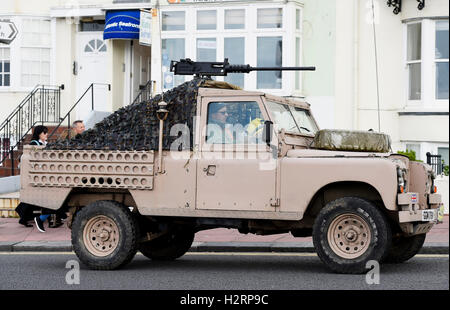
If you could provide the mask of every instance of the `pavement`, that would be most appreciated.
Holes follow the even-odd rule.
[[[197,232],[190,252],[302,252],[315,252],[311,237],[303,238],[298,238],[294,237],[289,233],[264,236],[259,236],[251,234],[241,234],[236,229],[219,228]],[[19,224],[17,218],[0,218],[0,252],[68,252],[72,251],[71,239],[71,230],[65,225],[58,228],[47,228],[45,233],[39,232],[35,226],[28,228]],[[435,225],[427,235],[424,246],[420,253],[425,254],[449,254],[449,216],[446,215],[442,224]]]

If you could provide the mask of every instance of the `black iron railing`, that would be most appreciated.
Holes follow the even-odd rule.
[[[427,159],[427,164],[431,165],[434,172],[439,175],[443,173],[444,164],[442,162],[442,156],[440,155],[432,155],[432,154],[428,152],[426,153]]]
[[[64,88],[64,85],[58,86],[48,86],[40,85],[35,87],[11,114],[0,126],[0,167],[9,157],[11,161],[11,175],[14,175],[14,153],[23,141],[27,134],[31,133],[33,127],[39,124],[57,124],[48,137],[49,141],[63,123],[67,122],[68,131],[70,130],[73,119],[71,115],[77,105],[85,98],[90,97],[92,110],[95,110],[95,98],[94,94],[96,85],[107,85],[110,92],[111,84],[92,83],[65,115],[61,118],[61,92]],[[140,92],[133,101],[132,104],[146,101],[152,99],[155,81],[149,81],[140,87]],[[68,139],[71,136],[67,135]]]
[[[37,85],[4,121],[0,126],[0,167],[9,157],[12,162],[12,173],[14,176],[14,152],[23,141],[26,135],[30,133],[33,127],[38,124],[58,123],[60,119],[61,90],[64,90],[64,85],[58,86]]]
[[[145,101],[151,100],[153,96],[154,90],[154,88],[156,81],[150,80],[144,85],[140,85],[139,90],[140,88],[140,92],[139,93],[133,101],[132,104],[139,103]]]
[[[91,83],[90,85],[80,97],[77,101],[70,109],[66,114],[66,115],[62,117],[57,125],[49,135],[48,138],[49,141],[52,137],[57,131],[62,124],[66,121],[67,121],[67,129],[70,130],[71,126],[72,126],[71,121],[73,121],[73,117],[71,120],[71,115],[76,106],[82,101],[85,97],[90,96],[91,100],[91,108],[93,112],[95,109],[95,95],[94,97],[95,86],[98,85],[108,86],[108,91],[112,90],[111,89],[111,85],[109,84],[97,83]],[[65,137],[70,140],[70,134],[69,134]]]

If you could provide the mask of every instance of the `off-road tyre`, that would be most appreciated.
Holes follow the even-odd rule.
[[[139,246],[139,251],[145,256],[153,260],[166,261],[174,260],[184,255],[190,248],[194,239],[195,234],[193,230],[189,229],[174,229],[166,234],[156,239],[141,243]]]
[[[416,255],[422,248],[426,238],[426,234],[418,234],[420,235],[408,236],[397,236],[392,238],[392,243],[390,248],[383,262],[395,264],[402,263],[410,259]]]
[[[372,261],[381,262],[390,246],[391,240],[391,230],[387,220],[383,214],[375,205],[368,201],[357,197],[345,197],[330,202],[320,211],[315,221],[313,228],[313,243],[319,257],[326,266],[335,273],[356,274],[366,273],[371,266],[366,266],[367,262]]]
[[[139,227],[135,218],[127,207],[115,201],[96,201],[83,208],[76,214],[73,222],[71,235],[73,248],[77,256],[81,262],[91,269],[98,270],[112,270],[121,268],[131,261],[137,251],[138,245]]]

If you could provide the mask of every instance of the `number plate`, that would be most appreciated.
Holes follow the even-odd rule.
[[[435,219],[435,211],[433,210],[422,210],[422,221],[434,221]]]

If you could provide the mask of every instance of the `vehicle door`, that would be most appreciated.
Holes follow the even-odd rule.
[[[206,210],[261,211],[277,211],[274,204],[276,192],[277,160],[277,153],[263,141],[262,135],[264,126],[264,121],[269,119],[260,96],[229,97],[203,97],[201,101],[200,148],[197,170],[197,209]]]

